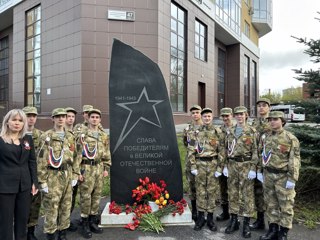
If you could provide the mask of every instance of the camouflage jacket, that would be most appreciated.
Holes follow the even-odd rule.
[[[236,126],[233,126],[227,134],[225,140],[225,144],[227,155],[226,153],[227,158],[245,158],[246,160],[251,162],[250,170],[254,171],[258,170],[260,173],[261,169],[257,169],[258,165],[257,145],[256,136],[256,129],[248,125],[245,125],[240,136],[236,137],[235,133],[236,129]]]
[[[92,161],[102,162],[104,169],[108,171],[110,166],[111,166],[111,158],[109,146],[109,141],[108,136],[105,132],[98,129],[98,133],[96,136],[93,131],[88,128],[85,128],[78,137],[77,140],[77,151],[78,159],[82,159],[80,160],[80,164],[82,160],[86,160],[90,159]]]
[[[191,140],[192,139],[194,139],[195,133],[196,135],[199,130],[201,126],[202,125],[196,125],[192,122],[191,121],[185,129],[184,128],[183,135],[183,142],[186,147],[187,147]]]
[[[88,122],[82,122],[84,123],[79,123],[77,124],[73,127],[73,131],[75,136],[78,137],[78,135],[88,127]]]
[[[38,153],[40,145],[40,137],[43,132],[40,130],[36,128],[35,127],[32,131],[31,135],[33,140],[35,151],[36,157],[38,154]]]
[[[188,146],[188,159],[191,164],[191,170],[196,169],[196,162],[198,157],[212,157],[217,159],[217,171],[222,172],[224,161],[224,143],[222,139],[222,133],[220,129],[211,124],[209,125],[202,125],[200,129],[193,135]]]
[[[230,129],[235,125],[233,125],[230,127],[229,128],[227,127],[223,124],[224,125],[219,126],[220,129],[222,133],[221,135],[221,139],[224,145],[224,148],[225,152],[224,156],[227,156],[226,146],[225,145],[226,141],[225,140],[227,135],[230,131]],[[224,160],[224,164],[226,161],[226,157]]]
[[[252,127],[254,127],[257,131],[257,145],[258,143],[259,145],[261,136],[265,133],[271,132],[271,127],[268,121],[268,119],[264,118],[256,118],[253,120]]]
[[[72,169],[73,175],[72,179],[77,179],[80,171],[77,165],[75,146],[75,139],[73,134],[69,131],[65,131],[65,135],[63,141],[60,137],[55,131],[54,128],[43,133],[40,138],[40,145],[38,157],[38,167],[37,165],[39,183],[41,184],[41,188],[47,187],[48,175],[48,167],[52,166],[49,159],[53,157],[57,160],[61,155],[62,159],[61,166],[67,166],[65,167],[71,166],[70,169]],[[52,148],[52,153],[50,153],[50,148]]]
[[[288,172],[288,180],[293,182],[297,181],[299,176],[300,162],[300,144],[297,138],[291,133],[283,129],[278,132],[273,132],[263,135],[261,143],[259,146],[260,159],[259,164],[263,167],[267,167]]]

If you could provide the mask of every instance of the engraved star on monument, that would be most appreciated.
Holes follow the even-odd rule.
[[[130,133],[139,122],[141,120],[156,126],[157,127],[161,128],[161,123],[155,106],[164,100],[150,100],[147,91],[145,87],[144,87],[137,101],[131,102],[121,103],[117,103],[117,105],[129,111],[128,116],[123,128],[113,152],[114,153],[124,140]],[[154,114],[148,114],[151,107]],[[140,106],[144,106],[143,108]]]

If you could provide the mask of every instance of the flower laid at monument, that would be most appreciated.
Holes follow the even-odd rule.
[[[184,211],[184,209],[187,205],[186,201],[183,199],[177,202],[170,199],[169,193],[166,189],[166,184],[164,180],[160,180],[159,184],[151,182],[148,177],[143,179],[139,178],[140,185],[132,190],[132,197],[135,201],[131,207],[129,204],[123,205],[118,204],[113,201],[109,206],[109,214],[119,214],[123,212],[127,214],[132,213],[134,214],[132,222],[125,225],[125,228],[132,230],[139,229],[143,231],[164,232],[164,228],[162,223],[161,218],[170,214],[174,216],[177,214],[181,215]],[[156,210],[152,209],[150,205],[154,202],[158,207]]]

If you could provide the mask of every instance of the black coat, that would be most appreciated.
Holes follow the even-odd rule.
[[[31,190],[32,184],[38,187],[37,172],[37,167],[35,154],[33,142],[31,136],[25,135],[20,141],[21,154],[19,160],[15,156],[20,155],[14,152],[15,147],[14,144],[6,144],[0,136],[0,193],[17,193],[21,191]]]

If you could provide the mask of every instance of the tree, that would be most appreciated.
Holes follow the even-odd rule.
[[[308,89],[311,97],[316,98],[314,97],[319,97],[320,87],[320,69],[316,70],[311,69],[309,70],[297,69],[293,69],[294,72],[300,76],[294,78],[298,79],[296,80],[303,81],[307,83],[308,83]],[[311,59],[310,61],[314,63],[320,63],[320,39],[316,40],[312,39],[308,40],[305,38],[299,38],[292,36],[293,38],[297,39],[297,42],[300,43],[304,44],[307,48],[304,52],[304,53],[309,55]],[[314,19],[316,19],[320,21],[319,17]],[[320,14],[320,12],[317,13]]]
[[[276,92],[271,92],[269,91],[268,93],[261,95],[260,94],[260,98],[268,98],[271,102],[272,103],[280,103],[281,99],[281,94]]]
[[[283,92],[282,101],[301,101],[303,99],[302,88],[303,87],[290,87],[292,88],[284,89]]]

